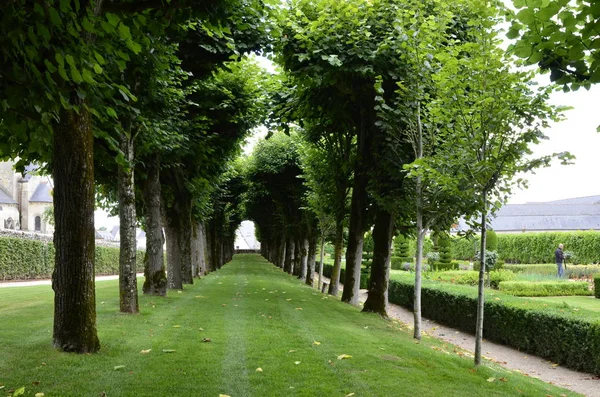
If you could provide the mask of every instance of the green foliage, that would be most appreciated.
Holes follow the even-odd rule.
[[[390,268],[394,270],[402,270],[403,268],[403,263],[408,263],[403,260],[404,258],[396,256],[392,256],[390,259]]]
[[[452,265],[451,242],[449,238],[446,234],[438,236],[439,255],[439,259],[433,266],[434,270],[440,271],[447,270],[458,270],[458,266]]]
[[[17,238],[10,238],[0,237],[0,279],[5,280],[33,279],[44,278],[51,278],[54,267],[54,260],[55,252],[53,243],[36,240],[32,240]],[[95,270],[97,275],[113,275],[119,273],[119,249],[110,247],[96,246],[95,257]],[[138,251],[136,259],[138,272],[143,270],[143,251]]]
[[[478,284],[479,276],[478,271],[439,271],[437,272],[430,272],[425,274],[425,278],[438,281],[448,282],[456,284],[476,286]],[[517,276],[510,271],[500,270],[498,271],[490,271],[490,286],[493,288],[498,288],[499,283],[505,281],[514,280]]]
[[[567,267],[564,274],[566,278],[593,278],[593,276],[600,273],[600,265],[567,265]],[[556,265],[554,265],[555,273],[556,271]]]
[[[533,301],[504,294],[498,291],[487,292],[485,302],[486,321],[484,324],[483,337],[488,340],[508,345],[527,353],[543,357],[566,367],[600,375],[600,317],[594,312],[583,310],[571,310],[562,306]],[[458,286],[424,281],[422,289],[422,312],[424,317],[449,326],[471,333],[476,329],[477,291],[473,287]],[[409,276],[390,281],[389,298],[390,302],[398,304],[412,310],[414,293],[414,283]]]
[[[536,297],[543,296],[563,296],[584,295],[582,296],[593,295],[589,288],[589,283],[585,282],[555,281],[538,282],[518,281],[504,281],[499,283],[498,287],[500,291],[511,295],[520,296]]]
[[[479,244],[479,237],[469,237],[451,237],[451,249],[453,258],[460,260],[467,260],[471,261],[475,260],[475,255],[478,250]]]
[[[486,230],[486,250],[495,251],[497,251],[498,247],[498,243],[497,236],[496,232],[492,230]]]
[[[595,275],[594,278],[594,297],[600,299],[600,275]]]
[[[557,271],[557,266],[554,264],[505,264],[504,268],[515,273],[532,274],[539,274],[556,275]]]
[[[404,262],[410,263],[413,262],[413,257],[410,252],[410,245],[409,240],[404,236],[400,234],[394,238],[393,243],[393,252],[395,257],[398,257]]]

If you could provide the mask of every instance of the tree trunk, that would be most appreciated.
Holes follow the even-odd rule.
[[[203,276],[207,274],[207,256],[208,248],[207,250],[206,232],[206,228],[204,222],[198,223],[199,241],[199,276]]]
[[[168,284],[168,288],[181,290],[183,289],[183,285],[181,277],[182,274],[181,269],[181,254],[180,250],[181,246],[180,241],[181,236],[179,235],[180,227],[169,222],[166,226],[165,229],[167,248],[167,265],[168,269],[167,274]]]
[[[486,247],[486,234],[487,202],[487,193],[485,190],[482,194],[483,200],[483,206],[481,224],[481,231],[480,262],[481,264],[479,273],[478,288],[477,318],[476,329],[475,353],[474,362],[477,367],[481,364],[484,314],[485,297],[484,292],[485,269],[486,265],[485,261]]]
[[[321,233],[320,252],[319,268],[318,273],[318,289],[321,290],[322,288],[323,271],[324,251],[325,241],[325,237],[324,233]]]
[[[306,281],[308,269],[308,238],[305,237],[301,239],[299,262],[299,277],[302,281]]]
[[[286,251],[286,242],[285,235],[281,234],[278,245],[279,249],[278,250],[278,261],[277,266],[283,269],[284,268]]]
[[[329,295],[337,296],[339,289],[339,284],[341,269],[341,259],[343,247],[343,219],[336,219],[336,228],[334,246],[334,264],[330,281],[328,292]]]
[[[144,269],[145,281],[143,287],[143,293],[149,295],[165,296],[167,292],[167,280],[164,263],[164,254],[163,250],[164,240],[162,226],[161,203],[160,160],[157,157],[148,163],[148,175],[143,190],[145,206],[146,239],[146,252],[144,260]]]
[[[316,237],[313,233],[309,239],[308,244],[308,256],[307,271],[306,284],[312,287],[314,286],[315,260],[316,262],[316,248],[317,242]]]
[[[426,231],[423,224],[423,213],[420,193],[421,195],[420,177],[417,177],[417,189],[416,210],[417,243],[417,247],[415,269],[415,279],[413,311],[414,317],[414,338],[421,341],[421,324],[422,320],[421,313],[421,279],[422,271],[423,249],[423,244]]]
[[[194,278],[200,278],[201,276],[200,254],[202,247],[200,229],[200,224],[197,222],[192,222],[192,236],[191,247],[192,263],[192,274]]]
[[[376,215],[376,220],[373,231],[374,248],[373,261],[371,267],[371,273],[369,281],[368,297],[364,305],[363,312],[374,312],[379,314],[384,317],[387,317],[389,275],[389,270],[391,251],[391,245],[393,236],[394,224],[393,216],[387,211],[380,209]]]
[[[179,215],[181,219],[178,223],[180,227],[179,235],[180,237],[179,244],[180,242],[181,264],[181,278],[183,284],[193,284],[192,253],[192,200],[186,196],[187,197],[181,201],[181,211]]]
[[[293,268],[293,263],[292,259],[293,257],[294,245],[293,238],[289,235],[286,239],[285,255],[284,266],[284,271],[289,274],[292,274]]]
[[[128,164],[126,167],[121,164],[118,165],[118,189],[120,232],[119,278],[120,311],[124,313],[138,313],[139,311],[136,272],[136,255],[137,251],[136,228],[136,217],[134,175],[134,150],[133,139],[122,133],[121,137],[120,148],[123,153]]]
[[[96,328],[95,275],[94,263],[95,251],[94,209],[95,199],[93,155],[93,136],[90,115],[86,107],[79,103],[80,108],[78,113],[72,110],[61,112],[60,121],[54,131],[53,151],[54,201],[55,229],[54,236],[55,258],[55,267],[52,278],[52,287],[55,293],[54,310],[53,343],[54,347],[66,352],[90,353],[98,351],[100,346]]]

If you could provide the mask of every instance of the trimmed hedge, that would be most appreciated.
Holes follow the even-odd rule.
[[[368,281],[370,273],[367,268],[361,268],[360,289],[368,289]],[[323,267],[323,275],[326,277],[331,278],[333,270],[333,265],[324,262]],[[345,268],[340,268],[340,283],[344,284],[343,283],[345,279]],[[318,267],[318,261],[317,264]]]
[[[443,271],[441,272],[424,273],[423,277],[430,280],[452,283],[462,285],[469,285],[474,286],[478,284],[479,278],[479,271]],[[497,289],[500,282],[514,280],[516,277],[513,272],[499,270],[501,271],[490,271],[490,286]]]
[[[505,281],[499,283],[499,290],[514,296],[541,297],[544,296],[588,296],[592,295],[592,291],[589,290],[589,284],[584,281],[579,282],[559,281],[532,282],[524,281]]]
[[[554,252],[559,243],[564,243],[566,251],[571,251],[576,255],[577,263],[600,263],[600,232],[592,231],[578,231],[574,232],[543,232],[511,234],[497,234],[499,258],[507,262],[520,263],[554,263]],[[472,260],[478,245],[479,237],[469,239],[457,238],[452,239],[453,247],[452,252],[455,259]]]
[[[505,264],[503,269],[509,270],[515,273],[534,274],[553,275],[557,275],[557,266],[554,264]]]
[[[596,275],[594,278],[594,296],[599,299],[600,299],[600,275]]]
[[[51,278],[54,267],[54,261],[55,251],[52,243],[42,241],[7,237],[0,237],[0,279],[7,280]],[[109,275],[118,274],[119,270],[119,248],[96,246],[95,255],[95,269],[96,275]],[[138,251],[137,256],[137,267],[138,271],[143,271],[143,251]]]
[[[542,305],[527,299],[514,297],[495,290],[486,294],[484,327],[483,335],[486,339],[511,346],[525,352],[545,358],[566,367],[600,375],[600,317],[596,312],[581,310],[576,312],[550,304]],[[422,288],[422,316],[466,332],[474,333],[476,328],[477,292],[473,287],[459,286],[424,281]],[[390,281],[389,298],[390,302],[412,309],[414,293],[414,282],[409,277]]]

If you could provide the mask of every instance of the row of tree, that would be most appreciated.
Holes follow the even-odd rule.
[[[261,0],[195,1],[65,0],[8,0],[0,11],[0,157],[19,158],[20,167],[35,160],[54,176],[55,262],[52,284],[55,293],[53,345],[63,351],[94,352],[101,348],[96,331],[96,311],[94,281],[94,211],[96,200],[119,213],[121,244],[119,284],[121,312],[134,313],[139,311],[136,277],[136,224],[141,223],[147,234],[144,294],[165,295],[168,288],[178,290],[198,276],[218,268],[232,256],[235,231],[242,219],[238,193],[241,177],[232,159],[239,153],[242,140],[266,116],[270,78],[246,55],[269,46],[270,7]],[[164,272],[163,227],[166,235],[168,272]]]
[[[310,282],[316,237],[331,233],[334,246],[334,268],[328,293],[338,293],[344,230],[347,226],[346,268],[342,301],[357,305],[365,231],[372,230],[374,248],[368,295],[363,310],[386,314],[392,236],[413,234],[417,239],[414,308],[415,318],[414,337],[421,339],[420,295],[423,242],[426,232],[444,233],[462,215],[482,231],[481,255],[485,257],[486,220],[523,181],[514,176],[549,163],[554,156],[567,160],[568,154],[557,154],[531,159],[531,147],[545,138],[543,131],[550,121],[560,120],[560,109],[547,103],[550,89],[535,87],[532,73],[517,68],[511,54],[502,50],[498,27],[507,12],[501,3],[475,0],[371,1],[295,0],[279,15],[278,24],[281,34],[274,46],[276,60],[281,67],[282,88],[275,99],[272,124],[290,136],[275,133],[269,142],[259,146],[250,162],[247,213],[258,227],[264,255],[272,262]],[[485,266],[480,273],[476,363],[481,361]]]

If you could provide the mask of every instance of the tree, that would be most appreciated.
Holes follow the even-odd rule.
[[[530,147],[544,138],[543,130],[548,124],[548,120],[557,120],[559,116],[558,109],[547,104],[549,89],[541,89],[537,92],[532,90],[532,74],[520,71],[513,71],[508,60],[504,57],[495,30],[497,10],[488,7],[480,9],[480,18],[470,20],[469,40],[454,47],[440,58],[443,66],[435,76],[440,99],[431,105],[440,125],[452,126],[452,141],[444,155],[450,163],[462,162],[463,166],[459,173],[469,180],[474,190],[473,196],[477,201],[472,214],[479,213],[480,222],[475,222],[481,231],[479,289],[476,336],[475,364],[479,365],[481,361],[481,344],[483,333],[484,305],[484,284],[487,219],[506,199],[514,186],[522,182],[513,180],[515,175],[547,164],[553,156],[531,159],[526,156],[531,154]]]
[[[509,45],[509,52],[522,59],[526,65],[536,64],[544,72],[550,72],[550,80],[563,86],[564,91],[577,90],[580,86],[588,89],[594,84],[600,82],[600,65],[597,61],[600,53],[600,32],[597,27],[600,20],[600,4],[594,1],[579,0],[537,1],[513,0],[513,4],[517,11],[506,13],[511,26],[507,33],[508,39],[519,39],[516,43]]]

